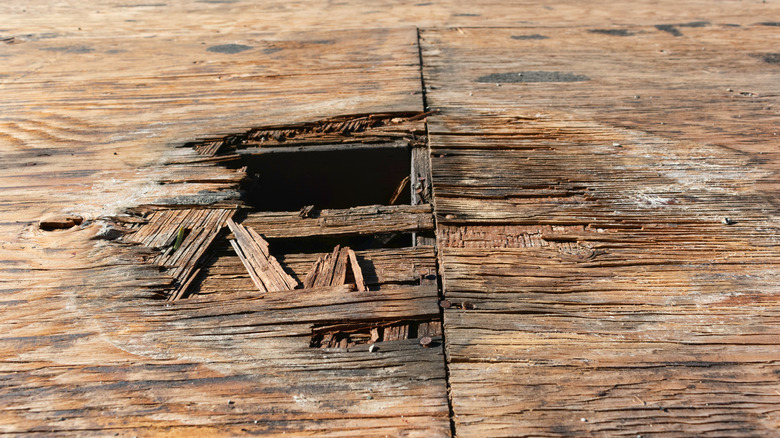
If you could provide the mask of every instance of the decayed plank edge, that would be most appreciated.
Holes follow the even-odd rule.
[[[436,274],[435,252],[433,246],[418,246],[394,249],[378,249],[354,252],[361,264],[364,283],[381,287],[395,283],[418,283],[421,277],[427,277]],[[233,253],[226,247],[220,250],[213,262],[204,268],[207,274],[198,293],[215,293],[226,289],[245,290],[251,289],[251,283],[245,276],[246,272],[241,261],[237,258],[232,257]],[[318,258],[324,257],[325,253],[277,254],[278,259],[294,278],[303,279],[317,267],[313,266]]]
[[[223,295],[197,295],[185,300],[179,300],[169,307],[153,305],[138,309],[136,304],[121,311],[143,312],[144,319],[154,319],[158,324],[166,321],[177,324],[187,320],[188,330],[221,331],[214,323],[219,320],[224,327],[253,327],[283,324],[329,324],[335,321],[372,321],[437,318],[439,314],[436,285],[406,286],[367,292],[357,292],[352,284],[338,286],[320,287],[293,292],[269,292],[261,296],[254,293],[237,292]],[[117,306],[125,307],[120,302]]]
[[[363,277],[361,268],[357,260],[356,254],[351,248],[347,247],[342,248],[338,245],[334,248],[333,253],[318,258],[312,265],[303,281],[304,287],[306,289],[317,286],[337,286],[345,284],[348,272],[352,272],[352,277],[355,281],[355,286],[358,291],[363,292],[367,290]]]
[[[299,212],[272,212],[250,213],[242,223],[268,238],[285,238],[327,236],[336,236],[356,234],[360,235],[395,232],[431,231],[434,227],[431,205],[364,206],[347,209],[327,209],[318,211],[314,210],[310,213],[310,217],[300,217]]]
[[[410,143],[406,140],[390,140],[392,141],[374,142],[369,143],[363,142],[357,143],[313,144],[304,144],[280,146],[268,146],[248,147],[236,150],[234,154],[226,155],[225,158],[234,159],[246,156],[272,154],[312,152],[352,151],[370,149],[394,149],[407,148]],[[222,157],[217,155],[214,159]]]
[[[139,244],[149,248],[166,248],[152,259],[155,264],[166,268],[175,281],[175,286],[168,296],[168,300],[174,301],[184,297],[200,270],[200,265],[205,254],[218,236],[225,224],[236,212],[236,208],[208,208],[188,209],[175,208],[171,209],[158,209],[147,213],[147,221],[123,239],[127,242]],[[180,230],[191,230],[178,248],[174,250],[174,243]]]
[[[292,290],[298,285],[296,280],[286,273],[275,258],[268,253],[268,245],[263,238],[240,224],[235,223],[232,219],[227,219],[227,225],[236,238],[231,244],[241,259],[260,292]]]
[[[356,286],[358,291],[363,292],[367,290],[364,279],[363,275],[362,270],[358,262],[357,257],[354,251],[350,248],[348,248],[348,255],[349,261],[351,268],[355,281]]]
[[[214,156],[221,153],[234,153],[254,146],[260,153],[265,147],[282,148],[304,146],[312,146],[345,143],[391,143],[397,139],[403,139],[416,132],[422,132],[424,125],[419,121],[427,114],[416,112],[395,112],[397,113],[344,115],[316,121],[289,125],[276,125],[257,127],[240,134],[233,134],[218,138],[210,138],[186,144],[186,146],[194,147],[199,154],[206,156]]]

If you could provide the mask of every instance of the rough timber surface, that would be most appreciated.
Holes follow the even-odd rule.
[[[377,351],[308,348],[312,323],[327,324],[322,309],[345,317],[376,310],[388,318],[431,318],[435,310],[404,305],[409,298],[429,307],[435,290],[416,287],[415,278],[435,269],[431,248],[356,254],[374,263],[371,288],[399,289],[368,298],[346,295],[347,289],[322,290],[309,301],[299,297],[258,298],[248,274],[227,272],[235,265],[221,259],[203,271],[229,265],[223,277],[207,277],[210,294],[167,307],[157,296],[173,287],[171,277],[150,263],[160,252],[138,247],[119,249],[114,240],[129,232],[137,218],[121,214],[137,205],[212,205],[235,197],[240,172],[213,165],[235,157],[198,156],[183,145],[270,126],[295,127],[325,119],[382,114],[416,114],[423,111],[416,29],[447,28],[465,39],[473,26],[512,27],[510,36],[473,40],[484,75],[515,71],[509,64],[534,53],[552,55],[570,44],[581,49],[566,56],[569,61],[597,46],[592,39],[633,46],[627,23],[649,23],[640,36],[655,35],[659,42],[704,47],[695,69],[670,70],[663,93],[681,100],[676,113],[665,117],[664,139],[729,138],[740,144],[773,124],[731,111],[777,95],[753,96],[752,84],[767,84],[777,70],[756,73],[757,59],[776,60],[777,2],[715,0],[563,1],[357,1],[302,3],[277,0],[76,1],[8,0],[0,4],[0,340],[0,434],[15,436],[431,436],[450,435],[441,348],[420,348],[416,340],[389,342]],[[499,361],[485,361],[485,343],[475,339],[475,360],[463,361],[464,326],[454,319],[453,348],[461,349],[450,365],[457,435],[581,435],[598,432],[584,414],[596,402],[603,418],[614,415],[606,435],[631,435],[654,426],[667,435],[770,435],[777,430],[776,358],[762,362],[764,349],[712,362],[686,360],[645,367],[645,374],[623,373],[641,366],[594,367],[570,353],[581,338],[614,340],[616,331],[602,331],[614,313],[595,313],[588,327],[539,333],[571,335],[561,349],[548,355],[567,365],[542,367],[543,360],[519,360],[515,349]],[[679,271],[669,270],[668,295],[637,280],[661,281],[657,271],[622,281],[637,301],[706,296],[713,283],[733,292],[698,328],[672,305],[657,313],[628,312],[623,320],[637,337],[647,328],[674,329],[670,315],[679,316],[685,330],[723,330],[731,337],[754,330],[773,337],[774,265],[741,276],[687,265],[689,247],[725,258],[772,262],[771,228],[750,227],[731,236],[708,219],[704,230],[692,223],[675,235],[667,225],[638,236],[621,228],[613,244],[603,235],[615,227],[595,228],[602,241],[631,253],[632,245],[658,249],[638,256],[656,258],[666,250],[680,261]],[[454,261],[450,286],[460,282],[478,296],[501,275],[488,263],[465,282],[462,260],[495,256],[473,250],[509,247],[507,266],[518,266],[537,241],[554,257],[571,257],[578,276],[598,250],[579,247],[583,225],[538,224],[536,219],[505,219],[520,215],[516,202],[462,198],[480,209],[485,223],[464,225],[467,211],[446,207],[456,217],[438,233],[455,247],[442,260]],[[565,117],[574,107],[591,108],[586,121],[658,135],[654,117],[626,127],[621,116],[643,110],[633,100],[606,119],[598,119],[615,94],[546,91],[527,107],[530,113],[555,103]],[[692,74],[727,78],[724,109],[709,112],[729,129],[709,132],[693,116],[710,101],[685,96]],[[728,191],[741,182],[740,195],[762,184],[771,187],[775,157],[736,154],[740,174],[717,173]],[[637,79],[658,78],[671,64],[629,54],[612,64],[641,68],[615,77],[612,92]],[[502,99],[461,102],[461,120],[497,118],[516,102],[505,95]],[[448,91],[462,97],[492,85],[454,76],[426,91],[433,105],[444,106],[433,94]],[[582,323],[591,308],[568,306],[553,294],[562,286],[547,283],[540,298],[574,313],[566,320],[539,319],[548,325]],[[494,324],[531,322],[534,314],[502,310],[475,331],[490,342]],[[462,316],[511,305],[526,306],[520,294],[497,294],[490,308],[484,299]],[[280,259],[301,276],[317,255],[292,254]],[[232,297],[220,293],[219,279],[249,282]],[[667,331],[647,331],[654,354],[672,348],[655,341]],[[263,305],[293,316],[286,322],[267,318]],[[497,221],[486,212],[504,204],[513,211]],[[568,118],[558,117],[547,132],[565,129]],[[440,173],[450,186],[473,183]],[[742,246],[754,230],[765,240]],[[748,52],[745,36],[763,30],[766,39],[751,38]],[[634,157],[642,166],[659,154]],[[735,35],[711,32],[728,24]],[[741,51],[758,56],[730,62]],[[608,301],[603,312],[613,312],[620,301]],[[533,44],[563,44],[540,52]],[[734,354],[731,343],[712,347]],[[470,68],[463,56],[449,63]],[[688,422],[673,420],[687,408]],[[770,345],[752,333],[744,339]],[[577,425],[561,423],[567,412]],[[455,137],[447,137],[447,148],[456,148]],[[428,49],[423,57],[441,65]],[[771,200],[763,213],[777,212]],[[630,358],[627,350],[611,358]],[[705,63],[727,60],[725,67]],[[720,400],[713,409],[701,405]]]
[[[102,436],[312,435],[317,436],[444,436],[450,431],[442,347],[422,348],[416,339],[395,338],[369,353],[367,345],[350,348],[310,348],[314,326],[383,324],[409,320],[433,324],[439,318],[437,288],[410,283],[385,288],[374,274],[372,295],[340,287],[260,295],[256,291],[209,294],[168,303],[160,297],[177,286],[169,271],[181,268],[175,261],[157,266],[153,260],[188,253],[199,259],[201,245],[187,249],[201,228],[197,219],[179,251],[169,252],[182,218],[161,216],[163,233],[129,246],[138,224],[150,220],[125,212],[181,209],[200,219],[201,207],[233,209],[243,172],[214,165],[221,158],[200,156],[185,145],[195,141],[251,131],[252,127],[297,125],[340,116],[380,114],[418,114],[422,112],[417,35],[415,28],[298,32],[264,32],[164,31],[147,22],[148,29],[126,32],[105,25],[81,33],[58,22],[38,24],[19,7],[10,21],[3,12],[2,35],[14,34],[13,41],[0,43],[2,93],[0,122],[2,209],[0,224],[3,266],[0,365],[0,431],[4,434]],[[103,9],[127,20],[138,18],[139,7]],[[201,239],[205,246],[216,234],[206,230]],[[187,271],[182,279],[185,283],[199,274]],[[224,217],[208,226],[217,232]],[[123,244],[113,241],[124,234],[131,237]]]
[[[326,236],[357,235],[396,232],[431,231],[434,227],[431,205],[410,205],[388,206],[374,205],[354,207],[349,209],[334,209],[314,210],[306,217],[301,217],[298,212],[264,212],[250,213],[243,223],[268,238],[280,238]]]
[[[439,112],[428,119],[434,197],[444,296],[452,305],[443,313],[455,430],[459,436],[694,436],[771,436],[780,429],[780,349],[780,242],[778,180],[780,141],[777,123],[780,100],[777,90],[778,65],[769,54],[779,41],[776,28],[760,25],[740,27],[701,23],[671,28],[623,26],[613,28],[453,29],[421,31],[428,106]],[[546,38],[515,38],[524,34],[542,35]]]

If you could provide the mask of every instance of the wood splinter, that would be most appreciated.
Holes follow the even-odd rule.
[[[237,223],[230,219],[226,223],[236,238],[230,242],[260,292],[274,292],[291,290],[298,286],[298,282],[283,270],[276,258],[270,255],[267,242],[253,230]]]
[[[367,290],[361,269],[357,260],[356,254],[351,248],[347,247],[341,248],[338,244],[331,254],[318,258],[313,265],[303,282],[305,288],[324,287],[342,285],[346,284],[348,272],[352,274],[350,279],[354,279],[355,286],[358,291],[365,291]]]

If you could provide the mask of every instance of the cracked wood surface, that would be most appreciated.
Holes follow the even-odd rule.
[[[235,239],[229,242],[242,262],[247,271],[260,292],[267,292],[288,291],[298,287],[298,282],[285,272],[276,259],[270,255],[268,243],[254,231],[234,222],[230,219],[226,222]]]
[[[631,147],[611,172],[590,163],[583,169],[601,177],[632,174],[624,183],[630,211],[646,205],[646,217],[665,218],[646,224],[640,213],[627,218],[626,226],[617,215],[588,230],[583,223],[571,223],[548,205],[520,204],[510,179],[484,198],[439,198],[441,228],[438,237],[450,266],[449,299],[471,300],[469,306],[452,306],[444,321],[452,327],[452,355],[449,365],[457,435],[770,435],[776,430],[776,357],[769,358],[775,306],[776,140],[771,137],[775,93],[759,89],[772,81],[777,4],[754,1],[348,2],[308,5],[244,0],[135,3],[109,0],[86,8],[81,2],[7,1],[0,5],[0,431],[9,436],[449,436],[449,417],[441,348],[420,348],[416,340],[387,342],[379,351],[321,349],[307,347],[312,331],[301,303],[294,324],[254,326],[241,321],[241,311],[221,327],[220,306],[229,302],[257,318],[263,313],[249,275],[237,278],[221,257],[213,266],[226,269],[210,283],[210,295],[197,297],[185,308],[166,308],[154,299],[172,286],[171,277],[147,262],[160,254],[138,247],[119,250],[113,242],[136,218],[120,214],[137,205],[207,205],[236,197],[237,172],[213,164],[237,158],[198,156],[184,145],[268,126],[290,126],[346,115],[415,114],[423,111],[415,27],[447,29],[477,50],[446,62],[427,44],[424,55],[430,106],[447,110],[428,123],[447,121],[449,128],[436,127],[439,149],[474,149],[474,130],[486,122],[477,149],[517,149],[503,134],[558,141],[562,130],[573,146],[570,152],[588,162],[614,154],[622,134],[672,141],[671,160],[656,175],[703,201],[676,196],[707,213],[674,229],[668,225],[682,214],[659,211],[667,200],[655,198],[661,180],[648,181],[635,176],[665,154]],[[404,292],[429,307],[437,298],[434,290],[411,287],[421,274],[436,273],[431,248],[356,253],[374,261],[366,281],[389,289],[400,283],[408,287],[360,305],[368,311],[403,305]],[[581,58],[595,67],[609,59],[612,88],[596,87],[594,93],[543,88],[530,101],[528,92],[498,94],[517,84],[474,83],[472,79],[513,70],[542,71]],[[505,272],[490,271],[489,263],[477,278],[467,273],[468,264],[509,257],[501,269],[516,267],[522,272],[526,255],[541,262],[560,259],[582,283],[541,283],[537,313],[526,313],[523,290],[484,294],[501,283]],[[581,171],[574,180],[543,185],[556,174],[537,166],[535,181],[521,187],[574,208],[576,202],[605,202],[582,189],[595,180]],[[588,285],[587,271],[609,272],[598,263],[635,246],[654,249],[637,255],[654,261],[635,265],[638,276],[621,266],[611,302]],[[706,197],[699,186],[713,185],[706,166],[692,178],[691,160],[714,160],[715,189],[749,196],[732,227],[721,226],[714,203],[734,207],[722,198]],[[623,346],[648,332],[639,357],[659,358],[651,363],[597,367],[595,359],[572,351],[582,340],[605,362],[631,357]],[[479,180],[467,180],[439,165],[442,193],[490,188]],[[322,291],[316,306],[354,306],[345,289]],[[497,120],[524,104],[516,121],[552,113],[543,129]],[[37,228],[40,219],[81,217],[75,227],[47,232]],[[318,255],[285,255],[299,278]],[[713,336],[718,343],[710,354],[703,343],[688,358],[685,340]],[[725,138],[725,144],[706,144],[700,159],[677,144],[701,146],[701,138]],[[582,305],[570,305],[557,293],[563,286],[577,288]],[[697,265],[708,249],[735,264]],[[572,151],[597,138],[603,152],[590,156]],[[618,322],[626,324],[628,342],[617,342]],[[742,333],[757,346],[728,344]],[[763,214],[753,196],[758,188],[766,198]],[[590,279],[608,290],[612,276]],[[712,308],[700,298],[710,293],[720,303]],[[450,163],[467,164],[468,153],[451,157]],[[547,358],[528,358],[542,344]],[[217,279],[239,295],[222,294]],[[633,298],[622,315],[618,307],[625,297]],[[610,40],[618,50],[594,50]],[[505,30],[470,30],[473,26],[504,27]],[[591,330],[584,322],[595,303]],[[488,345],[509,344],[494,355]],[[623,193],[600,185],[611,198]],[[583,121],[588,132],[584,140],[578,136]],[[697,84],[713,85],[718,97]],[[574,169],[560,159],[562,173]],[[632,190],[652,183],[647,193]]]
[[[547,38],[517,39],[518,29],[425,30],[421,33],[428,106],[441,111],[428,119],[444,296],[452,304],[443,312],[455,430],[462,436],[583,436],[587,435],[666,436],[763,436],[775,434],[780,424],[777,408],[780,366],[777,323],[780,310],[777,177],[780,140],[777,133],[776,65],[764,58],[778,34],[766,25],[740,27],[702,24],[678,28],[680,35],[658,27],[622,26],[622,32],[595,32],[587,28],[538,28],[530,32]]]
[[[436,261],[433,247],[418,246],[413,248],[383,249],[356,251],[356,256],[362,269],[366,285],[373,287],[395,284],[418,284],[421,277],[436,276]],[[221,247],[217,246],[214,258],[203,267],[203,279],[195,288],[196,293],[201,294],[215,293],[226,290],[247,292],[253,290],[253,285],[238,257],[224,245]],[[323,257],[328,253],[305,253],[303,254],[288,254],[278,255],[278,259],[288,273],[301,282],[319,257]]]
[[[225,158],[201,156],[183,145],[266,126],[299,124],[344,115],[397,114],[410,115],[422,113],[415,29],[256,33],[239,27],[215,42],[210,31],[172,32],[153,27],[157,13],[148,14],[129,32],[92,30],[77,36],[64,27],[44,31],[7,3],[0,7],[14,14],[14,44],[2,44],[3,119],[0,126],[3,205],[0,232],[4,265],[0,282],[3,298],[0,347],[0,372],[5,383],[0,388],[0,429],[5,434],[99,436],[116,433],[122,436],[234,436],[242,434],[336,436],[444,436],[450,431],[442,346],[423,349],[415,338],[382,342],[380,350],[310,348],[314,324],[382,324],[408,320],[429,321],[439,317],[436,287],[392,284],[385,288],[375,273],[370,297],[341,287],[261,300],[256,291],[226,290],[169,303],[158,298],[176,287],[176,281],[152,262],[174,239],[181,223],[156,236],[160,242],[130,246],[109,241],[144,225],[137,212],[177,209],[198,215],[200,207],[234,203],[244,172],[215,165]],[[208,48],[238,42],[256,47],[248,52],[226,53]],[[38,228],[40,218],[63,217],[55,223],[70,227],[50,232]],[[107,13],[136,15],[137,9],[105,5]],[[53,11],[41,27],[58,26]],[[342,86],[345,75],[351,77],[348,89]],[[194,285],[203,276],[193,270]],[[82,217],[80,226],[66,218]]]
[[[346,209],[334,209],[314,210],[304,218],[297,212],[257,212],[249,213],[243,223],[246,227],[250,227],[267,238],[282,238],[357,235],[369,235],[394,232],[432,231],[434,224],[431,205],[363,206]]]

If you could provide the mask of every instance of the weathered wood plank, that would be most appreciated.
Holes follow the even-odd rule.
[[[433,247],[420,246],[413,248],[383,249],[360,251],[355,252],[364,275],[364,282],[371,287],[382,287],[397,284],[418,284],[421,278],[436,279],[436,259]],[[238,258],[224,247],[216,255],[215,259],[204,266],[204,274],[202,282],[196,286],[197,293],[202,294],[216,293],[226,291],[248,291],[252,289],[252,283]],[[277,259],[292,276],[302,281],[311,270],[314,262],[320,257],[324,257],[326,253],[315,253],[313,254],[291,254],[277,255]]]
[[[233,27],[232,13],[195,24],[184,10],[165,19],[162,28],[150,23],[149,6],[123,7],[108,3],[97,13],[116,17],[115,27],[74,22],[60,28],[51,9],[46,14],[31,3],[22,6],[38,17],[30,22],[15,4],[0,5],[5,24],[0,34],[29,35],[15,44],[0,43],[3,119],[0,123],[0,238],[5,268],[0,275],[2,306],[0,353],[0,427],[4,433],[47,436],[164,435],[172,436],[261,434],[315,436],[446,436],[450,433],[442,348],[422,348],[415,339],[383,342],[380,351],[310,348],[313,324],[331,324],[360,308],[365,319],[356,322],[438,317],[436,290],[381,292],[362,305],[331,290],[312,298],[298,297],[297,310],[261,311],[247,294],[228,298],[213,293],[190,309],[158,299],[174,286],[171,278],[151,262],[160,252],[111,242],[127,228],[145,226],[136,216],[106,219],[137,205],[187,208],[236,198],[243,171],[218,166],[183,145],[202,139],[244,133],[257,126],[292,125],[345,115],[421,113],[418,54],[415,29],[307,33],[257,30],[258,14],[251,28]],[[37,221],[50,215],[82,217],[83,223],[64,230],[41,231]],[[331,301],[336,313],[307,316],[307,308]],[[152,245],[167,248],[179,228],[170,223],[170,232]],[[215,4],[188,2],[191,11],[213,9]],[[252,46],[253,50],[231,53],[231,43]],[[252,323],[240,316],[243,309],[261,318]],[[179,250],[168,253],[174,266],[180,258]],[[231,315],[218,312],[229,302]],[[123,26],[137,19],[146,24]],[[345,89],[344,77],[353,78]]]
[[[463,435],[520,436],[581,436],[600,435],[685,436],[691,434],[705,436],[762,436],[778,427],[770,407],[776,398],[773,368],[762,363],[734,365],[727,362],[672,362],[633,368],[630,373],[621,368],[598,368],[584,364],[540,368],[534,358],[527,361],[497,365],[480,363],[455,363],[451,365],[454,409],[466,418],[458,426],[458,432]],[[487,417],[476,407],[488,405],[495,415]],[[493,384],[508,389],[501,392],[493,391]],[[524,420],[508,423],[505,418]],[[742,387],[742,391],[734,392],[734,386]],[[469,419],[480,417],[484,420],[477,422]]]
[[[524,30],[547,38],[514,38],[519,29],[469,29],[422,31],[428,105],[441,111],[428,119],[444,296],[448,302],[444,319],[456,433],[479,436],[680,435],[749,436],[772,434],[780,425],[774,416],[777,364],[780,268],[776,225],[780,210],[776,191],[780,142],[770,119],[778,100],[771,77],[776,67],[762,58],[772,31],[766,26],[734,27],[702,24],[698,27],[626,27],[595,32],[589,27]]]
[[[260,292],[267,292],[288,291],[297,287],[298,282],[285,272],[274,257],[269,254],[268,244],[263,238],[247,228],[228,219],[227,224],[236,239],[230,242]]]
[[[451,28],[465,36],[472,26],[514,26],[507,40],[528,43],[548,42],[572,25],[601,31],[592,36],[619,38],[627,23],[649,23],[649,30],[684,43],[700,37],[700,29],[690,22],[749,25],[764,21],[769,32],[779,8],[774,2],[684,1],[583,2],[535,0],[514,5],[499,1],[473,2],[448,1],[402,4],[387,1],[309,4],[303,9],[288,2],[192,1],[135,4],[112,0],[90,10],[79,2],[8,1],[1,4],[0,55],[3,61],[0,136],[0,246],[3,252],[0,375],[0,427],[4,433],[31,436],[179,435],[440,436],[449,435],[441,349],[421,349],[414,341],[389,343],[377,354],[361,350],[273,349],[287,341],[283,329],[204,337],[196,347],[188,342],[186,321],[170,333],[167,352],[150,350],[141,320],[126,319],[123,313],[102,314],[89,305],[93,299],[146,303],[167,288],[171,278],[142,262],[154,255],[135,247],[119,253],[105,248],[118,227],[100,218],[123,212],[128,207],[161,201],[200,205],[235,196],[235,172],[217,167],[159,166],[163,162],[189,163],[203,159],[187,149],[170,149],[195,140],[245,132],[255,126],[295,124],[345,114],[421,111],[415,26]],[[477,365],[466,371],[455,363],[456,403],[463,435],[476,434],[488,423],[502,434],[616,434],[631,428],[647,434],[686,434],[651,404],[647,421],[630,408],[626,418],[587,429],[591,422],[570,424],[567,407],[590,396],[567,398],[558,409],[523,411],[513,407],[507,416],[545,415],[546,421],[496,425],[492,418],[470,423],[466,403],[485,394],[483,383],[461,398],[462,377],[481,376],[511,389],[516,400],[539,399],[559,386],[543,379],[548,375],[573,387],[580,381],[565,377],[593,372],[599,380],[607,371],[578,367],[542,372]],[[693,431],[698,434],[733,435],[777,430],[770,402],[763,416],[733,408],[730,415],[697,408],[686,424],[711,424]],[[723,365],[717,374],[710,368],[694,368],[690,384],[710,394],[724,394],[721,382],[735,380],[750,395],[772,388],[772,379],[754,368]],[[668,364],[668,374],[638,375],[641,383],[664,377],[670,390],[652,393],[663,399],[696,389],[678,386],[683,371]],[[44,232],[36,226],[41,217],[64,215],[82,216],[83,224],[63,231]],[[615,406],[634,398],[622,393],[599,406],[603,415],[623,415]],[[502,65],[535,52],[526,47],[493,59]],[[684,86],[674,97],[688,104],[690,115],[702,110],[695,95],[686,100]],[[748,133],[724,112],[729,131]],[[500,113],[502,104],[484,104],[479,112]],[[635,382],[619,372],[605,377],[612,382]],[[553,92],[530,111],[558,102]],[[485,402],[498,410],[504,401],[491,394]],[[582,109],[590,106],[569,94],[565,100]],[[726,38],[736,42],[723,51],[741,52],[740,38]],[[471,93],[470,87],[453,82],[447,89]],[[516,381],[538,382],[534,388],[512,386]],[[726,84],[738,94],[753,91]],[[502,39],[482,43],[481,52]],[[661,66],[673,78],[680,71]],[[744,418],[753,419],[753,429],[746,428]],[[543,425],[565,422],[558,430]],[[380,29],[364,31],[367,21]],[[641,54],[625,60],[652,59]],[[609,428],[620,420],[623,428]]]
[[[304,218],[297,212],[261,212],[249,213],[242,223],[268,238],[294,238],[320,236],[368,235],[384,233],[433,230],[432,206],[428,205],[407,205],[387,206],[375,205],[336,210],[336,209],[313,210]]]

